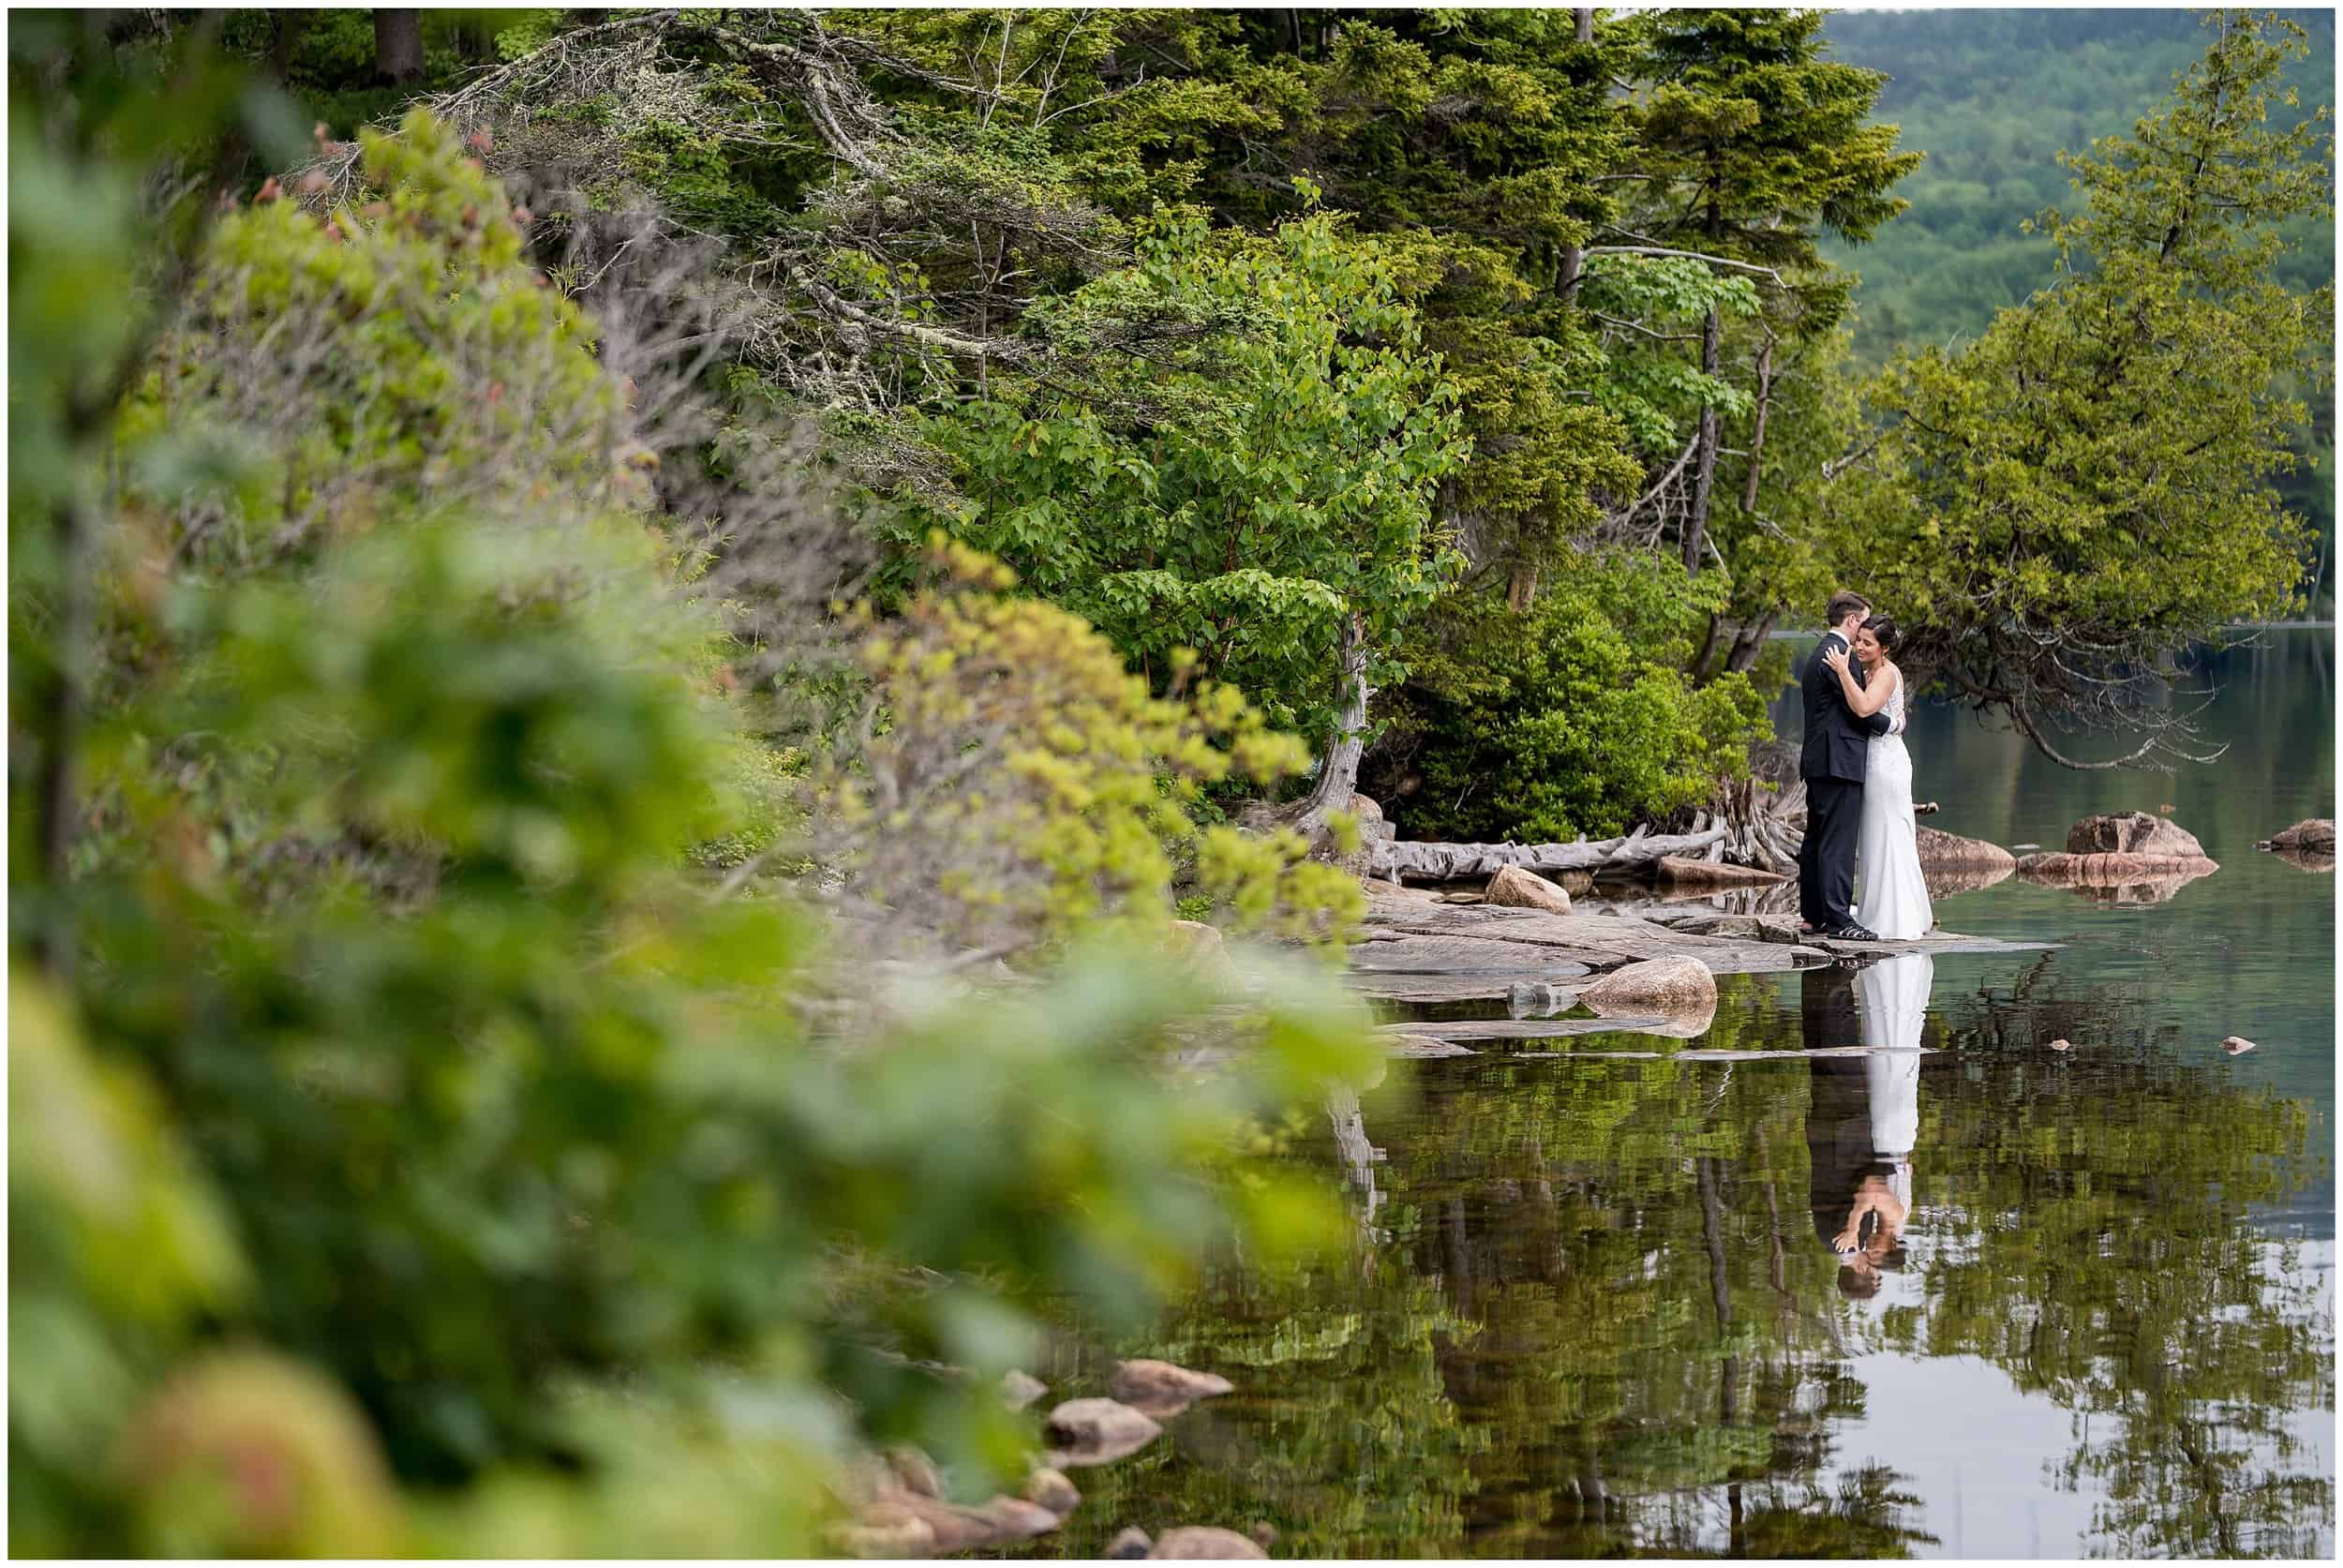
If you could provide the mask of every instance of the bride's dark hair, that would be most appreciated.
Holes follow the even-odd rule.
[[[1884,612],[1870,616],[1862,624],[1863,629],[1870,631],[1885,651],[1892,653],[1899,648],[1902,640],[1901,633],[1892,619]]]

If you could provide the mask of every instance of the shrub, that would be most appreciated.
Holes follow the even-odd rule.
[[[1745,776],[1748,747],[1770,735],[1762,696],[1744,675],[1729,674],[1697,687],[1682,673],[1711,606],[1702,596],[1725,591],[1716,576],[1688,579],[1679,564],[1648,553],[1623,550],[1580,556],[1554,576],[1530,613],[1517,617],[1491,599],[1458,596],[1443,603],[1427,628],[1415,676],[1400,696],[1404,716],[1372,760],[1366,784],[1412,837],[1470,842],[1567,840],[1578,834],[1605,837],[1706,798],[1715,778]]]

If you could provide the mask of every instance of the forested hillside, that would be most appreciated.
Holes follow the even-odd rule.
[[[2125,133],[2203,49],[2199,13],[2187,9],[2061,9],[1857,10],[1833,12],[1825,27],[1836,58],[1888,74],[1875,111],[1927,159],[1897,187],[1912,207],[1861,251],[1834,246],[1831,254],[1861,274],[1854,344],[1859,357],[1876,364],[1898,347],[1938,344],[1980,332],[1995,311],[2019,302],[2044,282],[2056,253],[2046,235],[2020,231],[2044,208],[2071,204],[2068,172],[2055,162],[2060,150],[2082,150],[2096,137]],[[2309,52],[2283,78],[2300,95],[2300,108],[2276,107],[2272,119],[2280,125],[2335,99],[2335,22],[2332,10],[2307,9],[2288,14],[2306,30]],[[2303,218],[2288,229],[2299,246],[2276,270],[2292,288],[2311,290],[2334,276],[2333,231],[2327,223]]]
[[[2072,204],[2067,172],[2055,161],[2060,150],[2082,150],[2095,138],[2125,132],[2202,50],[2201,14],[2188,9],[2058,9],[1864,10],[1833,12],[1825,29],[1838,57],[1888,74],[1876,108],[1927,160],[1898,187],[1912,207],[1860,252],[1832,246],[1832,257],[1861,275],[1852,342],[1858,361],[1881,364],[1897,350],[1972,339],[2002,310],[2041,287],[2056,256],[2048,235],[2024,229],[2044,208]],[[2333,397],[2313,396],[2311,422],[2294,444],[2312,463],[2276,481],[2287,505],[2306,518],[2319,539],[2313,613],[2333,614],[2335,448]],[[2305,29],[2310,48],[2283,73],[2298,102],[2273,105],[2272,123],[2285,126],[2335,102],[2335,13],[2309,8],[2287,14]],[[2273,270],[2289,287],[2307,292],[2334,279],[2334,230],[2330,222],[2307,216],[2285,227],[2291,248]]]

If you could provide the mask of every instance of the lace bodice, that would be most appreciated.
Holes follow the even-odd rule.
[[[1895,683],[1887,702],[1886,710],[1890,720],[1890,734],[1901,735],[1906,730],[1905,694],[1899,669],[1894,678]]]

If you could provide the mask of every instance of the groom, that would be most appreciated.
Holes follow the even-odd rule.
[[[1798,772],[1807,784],[1807,826],[1799,854],[1799,896],[1802,928],[1823,935],[1850,940],[1878,940],[1874,933],[1854,922],[1850,909],[1870,736],[1888,733],[1892,722],[1885,710],[1859,719],[1848,709],[1839,679],[1822,659],[1834,646],[1852,651],[1854,635],[1871,613],[1870,604],[1858,594],[1841,590],[1828,602],[1828,626],[1801,679],[1805,728]],[[1858,665],[1857,682],[1863,685],[1865,675]]]

